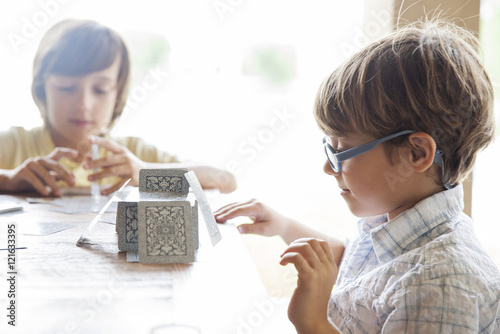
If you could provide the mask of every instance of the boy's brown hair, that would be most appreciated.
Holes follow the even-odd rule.
[[[355,54],[329,76],[319,89],[313,111],[318,124],[327,135],[338,137],[352,133],[366,133],[378,139],[403,130],[412,130],[429,134],[443,153],[445,175],[444,180],[453,185],[463,180],[472,168],[477,152],[492,141],[494,129],[493,110],[493,87],[476,51],[479,47],[479,42],[471,33],[453,24],[440,21],[430,21],[403,28],[369,45]],[[402,145],[407,137],[391,140],[392,145]]]
[[[50,126],[48,122],[46,106],[45,83],[48,75],[79,76],[102,70],[112,65],[116,59],[120,58],[120,65],[117,86],[117,97],[111,121],[108,127],[109,131],[116,121],[120,117],[126,102],[128,94],[130,77],[130,62],[127,48],[120,36],[115,32],[97,22],[89,20],[76,20],[71,19],[61,21],[49,29],[41,40],[34,59],[33,68],[32,96],[41,114],[46,126]]]

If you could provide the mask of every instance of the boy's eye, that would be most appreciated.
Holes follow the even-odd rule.
[[[57,89],[62,92],[73,92],[75,89],[75,87],[73,86],[58,86]]]
[[[331,140],[333,139],[329,138],[327,140],[330,145],[334,151],[335,153],[339,153],[343,151],[345,149],[342,149],[340,144],[338,140],[337,139]]]
[[[103,86],[105,87],[99,86],[95,86],[93,89],[96,94],[102,95],[110,93],[113,89],[115,87],[111,87]]]
[[[342,152],[346,150],[344,149],[338,148],[334,148],[335,153],[337,154]]]
[[[94,92],[101,95],[109,93],[108,92],[108,90],[100,88],[94,88]]]

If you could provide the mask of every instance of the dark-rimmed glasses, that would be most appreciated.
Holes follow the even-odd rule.
[[[400,136],[410,134],[416,132],[412,130],[404,130],[359,146],[352,148],[346,150],[338,153],[332,146],[330,142],[328,137],[323,138],[323,144],[327,158],[331,167],[334,172],[339,173],[341,170],[341,162],[352,158],[367,152],[371,150],[381,143]],[[434,163],[441,167],[444,177],[444,168],[442,156],[442,151],[437,148],[434,159]]]

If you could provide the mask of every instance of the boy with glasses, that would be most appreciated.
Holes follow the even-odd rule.
[[[349,59],[329,76],[318,92],[314,112],[318,125],[326,135],[323,143],[328,162],[324,164],[324,172],[335,177],[342,195],[353,214],[363,218],[358,222],[359,236],[347,245],[329,236],[323,235],[280,214],[258,201],[230,204],[215,212],[216,219],[221,222],[239,216],[250,216],[255,224],[239,225],[240,232],[281,236],[289,245],[281,257],[281,265],[294,264],[298,272],[298,283],[289,306],[289,317],[299,333],[500,333],[500,273],[475,236],[470,218],[463,213],[463,189],[460,183],[471,170],[477,153],[492,141],[494,126],[492,107],[493,97],[492,86],[476,52],[478,41],[472,34],[453,25],[435,21],[402,29],[367,46]]]

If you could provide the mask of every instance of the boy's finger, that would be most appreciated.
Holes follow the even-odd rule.
[[[106,171],[103,170],[89,175],[88,178],[88,179],[90,182],[97,181],[109,176],[113,176],[111,174]]]
[[[62,158],[66,157],[73,161],[73,160],[77,159],[79,155],[79,151],[70,148],[66,148],[61,147],[57,148],[51,153],[46,157],[48,157],[53,160],[58,161]]]
[[[307,259],[307,261],[311,267],[316,268],[321,261],[316,251],[310,243],[306,242],[300,242],[294,241],[293,243],[289,245],[285,252],[282,254],[284,255],[290,252],[297,253],[301,254],[306,261]]]
[[[324,263],[326,262],[330,262],[327,256],[324,248],[322,247],[321,242],[321,241],[317,239],[313,239],[309,241],[308,244],[310,244],[314,252],[317,256],[320,261]]]
[[[37,162],[33,162],[28,165],[29,170],[35,175],[37,180],[38,180],[42,183],[43,187],[48,186],[53,194],[57,196],[60,196],[59,188],[56,183],[53,177],[49,172],[52,167],[50,163],[43,159],[42,159]]]
[[[100,146],[113,153],[121,153],[124,151],[123,150],[122,146],[118,144],[101,137],[95,136],[90,136],[90,141],[92,144],[96,144]]]
[[[118,182],[112,186],[108,188],[102,190],[101,193],[103,195],[108,195],[120,189],[123,184],[128,180],[126,179],[122,179],[122,180]]]
[[[130,168],[126,165],[116,165],[118,166],[109,167],[101,169],[100,171],[89,175],[88,178],[89,181],[94,181],[102,179],[106,177],[116,176],[120,176],[125,178],[131,175],[132,174]]]
[[[84,168],[88,169],[99,168],[104,168],[119,165],[125,164],[127,161],[127,157],[123,154],[115,154],[111,155],[94,160],[89,159],[85,161]]]
[[[247,205],[253,202],[255,200],[253,199],[243,202],[236,202],[230,203],[222,207],[215,211],[215,214],[222,214],[226,213],[231,210],[239,206],[246,205]]]
[[[49,196],[50,194],[43,183],[38,178],[31,170],[27,169],[25,169],[22,176],[22,180],[27,183],[32,187],[34,188],[34,190],[44,196]]]
[[[260,203],[256,202],[249,201],[248,204],[241,204],[234,207],[230,209],[228,209],[223,213],[215,215],[217,220],[221,221],[225,221],[231,219],[242,216],[246,216],[251,218],[255,221],[259,221],[262,217],[263,209]]]
[[[327,242],[323,240],[314,238],[301,238],[292,242],[292,244],[295,243],[306,243],[310,244],[318,255],[319,257],[321,254],[321,259],[323,262],[327,261],[332,263],[336,263],[331,250]]]
[[[332,251],[330,247],[326,241],[320,241],[320,244],[324,251],[327,259],[330,263],[336,266],[335,258],[334,257]]]
[[[119,164],[118,165],[114,165],[103,169],[105,171],[110,175],[108,176],[121,176],[128,179],[130,177],[132,177],[132,170],[129,164]]]
[[[336,266],[335,258],[334,257],[331,249],[329,245],[326,241],[320,239],[312,238],[302,238],[295,241],[298,242],[306,243],[310,244],[313,249],[321,262],[325,263],[329,263],[335,266]]]
[[[299,277],[305,279],[307,279],[312,271],[314,270],[302,255],[298,253],[291,252],[283,255],[280,261],[280,265],[284,266],[290,263],[292,263],[295,267],[298,272]]]
[[[51,171],[55,173],[58,180],[62,180],[66,182],[70,186],[74,185],[75,181],[75,178],[73,173],[68,170],[59,163],[56,161],[42,159],[44,160],[40,160],[40,164],[42,164],[46,170],[47,170]]]

